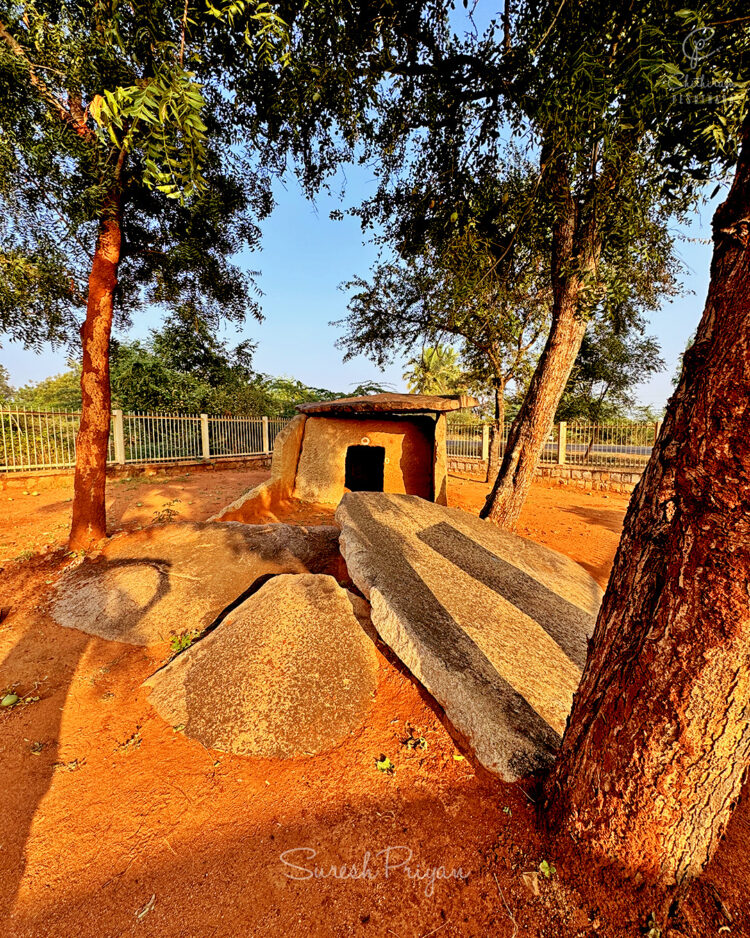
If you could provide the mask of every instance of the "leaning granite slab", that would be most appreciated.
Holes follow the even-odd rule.
[[[240,755],[282,758],[317,754],[336,745],[363,724],[377,686],[377,660],[374,645],[359,620],[367,617],[367,603],[340,587],[333,577],[320,575],[280,575],[273,578],[229,614],[212,632],[183,652],[145,682],[150,689],[149,700],[163,719],[207,747]]]
[[[335,516],[342,529],[340,544],[352,580],[370,601],[372,621],[379,634],[444,709],[451,722],[468,740],[482,764],[508,781],[516,780],[550,763],[558,746],[586,658],[587,644],[601,600],[601,590],[585,570],[566,557],[532,541],[504,531],[461,510],[430,503],[414,496],[359,492],[345,495]]]
[[[57,623],[107,639],[138,645],[152,645],[169,639],[171,634],[202,631],[261,578],[280,573],[328,573],[346,580],[346,571],[338,549],[338,529],[332,526],[250,525],[236,523],[180,522],[155,525],[112,537],[99,556],[69,571],[59,581],[52,599],[51,614]]]

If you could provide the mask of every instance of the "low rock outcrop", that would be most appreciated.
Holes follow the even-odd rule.
[[[52,599],[51,614],[57,623],[108,639],[138,645],[149,645],[168,640],[172,634],[202,631],[262,577],[282,573],[327,573],[346,581],[346,571],[338,549],[338,531],[334,526],[258,525],[179,522],[153,526],[113,537],[96,559],[87,560],[61,577]]]
[[[332,577],[317,575],[280,575],[266,582],[260,590],[232,611],[216,629],[170,662],[147,681],[150,702],[166,721],[210,748],[241,755],[283,758],[316,754],[330,748],[357,729],[367,713],[377,684],[377,660],[374,645],[359,620],[367,617],[367,603],[340,587]]]

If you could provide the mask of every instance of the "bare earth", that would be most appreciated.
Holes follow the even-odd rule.
[[[70,483],[1,490],[0,695],[12,689],[30,701],[0,713],[0,922],[4,938],[136,936],[284,936],[502,936],[639,936],[657,900],[645,890],[620,885],[615,873],[594,874],[574,849],[551,848],[537,820],[534,784],[506,785],[482,771],[454,738],[433,701],[380,645],[376,696],[363,727],[336,748],[313,757],[282,760],[240,757],[214,752],[174,731],[150,706],[142,682],[169,657],[169,648],[130,647],[55,626],[45,610],[49,590],[69,561],[61,547],[70,516]],[[539,485],[533,490],[518,531],[571,556],[605,586],[628,500]],[[715,861],[681,900],[666,938],[750,932],[750,819],[745,794]],[[110,483],[108,505],[111,530],[148,523],[167,508],[186,520],[204,520],[267,475],[231,470]],[[450,479],[449,502],[476,512],[483,501],[485,485]],[[550,879],[535,874],[544,859],[557,869]],[[382,754],[396,766],[392,775],[376,768]]]

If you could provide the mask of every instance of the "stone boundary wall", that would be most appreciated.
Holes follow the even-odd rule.
[[[631,493],[640,478],[642,471],[627,469],[614,469],[562,464],[546,464],[536,468],[537,477],[556,481],[560,484],[570,485],[590,491],[600,491],[627,494]],[[483,481],[486,477],[487,465],[486,461],[479,458],[450,456],[448,455],[448,470],[450,474],[456,474]]]
[[[240,469],[255,470],[270,469],[271,461],[271,454],[243,457],[230,457],[208,461],[200,460],[183,460],[167,463],[152,463],[117,465],[110,465],[107,469],[107,479],[119,479],[143,476],[171,476],[183,474],[187,471],[193,472],[212,471],[220,469]],[[0,490],[31,486],[36,488],[53,487],[64,481],[73,481],[74,469],[42,470],[11,473],[0,473]]]

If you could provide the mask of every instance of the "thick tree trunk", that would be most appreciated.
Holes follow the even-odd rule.
[[[693,347],[686,354],[682,376],[668,407],[659,438],[644,475],[631,500],[621,540],[562,747],[547,788],[549,822],[594,857],[667,886],[684,882],[699,874],[715,850],[737,800],[750,755],[750,295],[750,125],[748,121],[733,188],[713,219],[714,249],[708,298]]]
[[[490,428],[488,462],[486,481],[490,481],[496,477],[499,470],[505,416],[505,382],[498,379],[495,385],[495,402],[493,423]]]
[[[72,524],[68,546],[74,550],[87,549],[106,536],[106,506],[105,501],[106,467],[111,415],[109,352],[114,298],[121,247],[121,215],[119,197],[112,199],[110,212],[102,219],[90,273],[86,318],[81,330],[83,352],[81,381],[82,397],[82,411],[80,427],[76,439],[76,459]]]
[[[515,528],[534,476],[536,468],[553,424],[556,411],[585,333],[586,321],[578,315],[578,296],[581,283],[569,281],[556,299],[551,329],[522,406],[511,427],[500,471],[480,515],[511,531]]]

